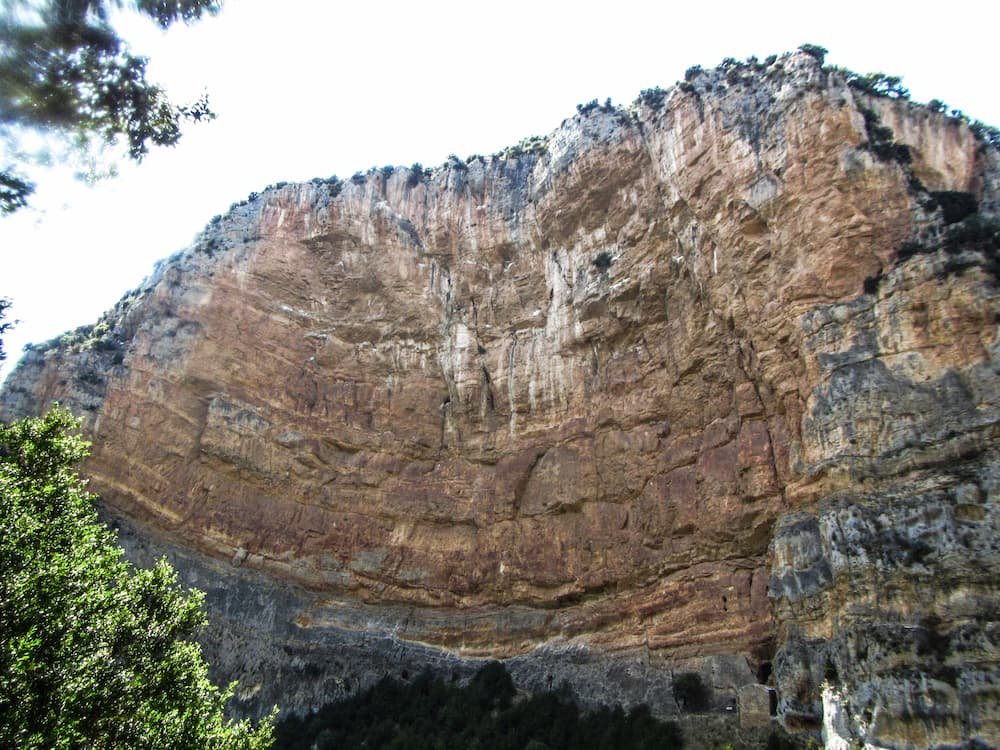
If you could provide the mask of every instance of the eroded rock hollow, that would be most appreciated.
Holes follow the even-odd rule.
[[[895,748],[1000,741],[997,465],[998,385],[997,209],[1000,203],[999,153],[958,120],[905,101],[861,93],[807,54],[697,73],[668,91],[647,92],[630,108],[586,107],[551,134],[485,159],[452,160],[430,173],[402,168],[267,189],[212,222],[189,250],[164,262],[95,326],[28,352],[2,392],[4,418],[41,411],[56,399],[83,416],[95,448],[84,470],[132,556],[141,561],[166,551],[188,580],[210,591],[207,655],[223,679],[239,678],[243,710],[306,709],[389,675],[432,667],[465,675],[481,657],[504,658],[522,687],[546,688],[565,679],[588,701],[650,703],[660,715],[677,712],[670,680],[677,671],[700,670],[721,707],[758,678],[775,687],[779,718],[792,729],[814,730],[835,714],[842,734]]]

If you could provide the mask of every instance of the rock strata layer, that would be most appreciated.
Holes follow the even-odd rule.
[[[842,732],[877,745],[911,747],[1000,741],[998,514],[997,214],[1000,198],[998,152],[958,121],[908,102],[862,94],[807,54],[693,74],[685,84],[641,98],[628,110],[588,106],[550,135],[492,157],[449,162],[430,174],[389,168],[346,182],[317,180],[267,189],[212,222],[189,250],[161,264],[150,280],[91,328],[27,353],[3,391],[4,418],[38,412],[57,399],[82,414],[95,448],[85,470],[136,560],[166,550],[189,580],[208,589],[213,625],[205,646],[221,677],[239,679],[243,710],[304,709],[390,675],[432,667],[465,676],[481,658],[505,658],[522,687],[545,688],[568,679],[587,701],[648,702],[661,715],[678,711],[670,684],[677,671],[700,670],[721,708],[734,703],[739,687],[770,678],[786,726],[817,732],[835,703]]]

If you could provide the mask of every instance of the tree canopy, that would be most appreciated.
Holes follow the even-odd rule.
[[[23,748],[104,748],[257,750],[271,746],[273,720],[267,720],[254,730],[247,722],[233,723],[224,718],[223,707],[230,693],[212,685],[198,645],[190,639],[205,622],[200,591],[183,592],[166,560],[147,570],[137,570],[124,560],[113,533],[100,521],[74,465],[87,455],[88,444],[76,434],[77,422],[67,410],[55,407],[45,416],[0,425],[0,746]]]
[[[669,750],[683,747],[683,736],[677,723],[656,720],[646,705],[635,706],[627,712],[619,706],[586,711],[579,707],[568,683],[556,690],[518,697],[512,679],[501,662],[489,662],[465,685],[424,672],[403,683],[386,677],[371,688],[339,702],[332,703],[304,717],[291,714],[278,723],[275,750],[347,750],[351,748],[396,748],[408,750],[459,748],[502,750],[626,750]]]
[[[220,0],[5,0],[0,16],[0,133],[7,142],[6,163],[0,163],[0,213],[10,213],[24,207],[35,187],[20,169],[30,156],[17,146],[17,134],[28,130],[61,136],[85,154],[92,147],[122,141],[129,157],[140,161],[152,145],[173,145],[181,136],[181,121],[212,118],[206,97],[185,106],[172,103],[160,87],[146,79],[146,58],[132,54],[110,24],[110,9],[128,6],[149,17],[165,29],[178,21],[189,22],[220,10]]]

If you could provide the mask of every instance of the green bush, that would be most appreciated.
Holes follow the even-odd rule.
[[[848,85],[863,92],[876,96],[901,99],[909,99],[909,90],[902,86],[901,78],[897,76],[892,76],[879,72],[874,72],[863,75],[850,73],[848,77]]]
[[[657,86],[653,88],[641,90],[638,100],[645,105],[654,109],[658,109],[662,107],[664,103],[666,95],[666,91]]]
[[[930,237],[913,238],[901,244],[896,254],[895,262],[900,263],[918,254],[933,253],[943,249],[948,259],[940,270],[942,276],[961,274],[971,268],[980,268],[991,277],[995,284],[1000,285],[1000,221],[985,217],[978,212],[967,216],[954,224],[946,225],[940,237]],[[925,550],[918,550],[921,556],[927,556]]]
[[[877,113],[870,109],[859,105],[859,109],[863,116],[868,139],[867,148],[881,161],[894,161],[903,165],[909,164],[912,160],[910,149],[907,145],[898,143],[894,140],[894,134],[891,129],[883,125]]]
[[[547,149],[547,138],[540,136],[531,136],[523,139],[516,145],[509,147],[498,153],[492,155],[490,159],[503,159],[514,158],[529,154],[543,154]]]
[[[807,43],[799,46],[798,50],[817,59],[821,65],[825,62],[825,57],[828,53],[827,49],[818,45]]]
[[[592,263],[599,271],[604,272],[610,268],[613,262],[613,259],[610,253],[606,251],[601,251],[592,261]]]
[[[696,65],[690,67],[685,71],[684,80],[689,83],[693,82],[695,78],[699,77],[703,72],[704,74],[704,69],[700,65]]]
[[[336,175],[332,175],[324,181],[328,188],[331,197],[335,197],[339,195],[343,187],[343,182]]]
[[[978,211],[978,203],[972,193],[959,191],[933,191],[929,194],[942,212],[942,219],[947,226],[959,222]]]
[[[425,175],[423,166],[418,162],[411,165],[409,174],[407,178],[407,183],[408,187],[414,187],[420,183],[424,179]]]
[[[979,140],[989,144],[995,148],[1000,149],[1000,130],[996,127],[990,126],[978,120],[973,120],[968,123],[970,128],[974,134]]]

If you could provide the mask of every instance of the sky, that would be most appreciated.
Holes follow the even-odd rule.
[[[58,168],[37,175],[38,189],[30,209],[0,219],[0,296],[13,300],[7,318],[20,321],[4,338],[5,376],[27,342],[40,342],[96,319],[152,271],[153,263],[186,247],[212,216],[271,183],[337,175],[343,178],[376,165],[441,164],[450,155],[491,154],[528,136],[550,133],[582,103],[595,99],[628,105],[644,88],[673,85],[690,65],[715,66],[724,58],[781,54],[808,42],[828,48],[827,62],[861,72],[878,71],[901,76],[917,102],[938,98],[976,118],[1000,127],[1000,98],[996,94],[995,32],[1000,26],[1000,3],[990,0],[924,4],[892,1],[784,2],[642,2],[623,0],[602,3],[506,0],[502,3],[382,1],[339,3],[308,0],[227,0],[220,15],[164,32],[143,18],[120,13],[114,23],[135,52],[149,57],[148,73],[178,102],[191,102],[207,91],[216,121],[188,125],[178,146],[152,151],[141,164],[119,163],[120,175],[88,186]]]

